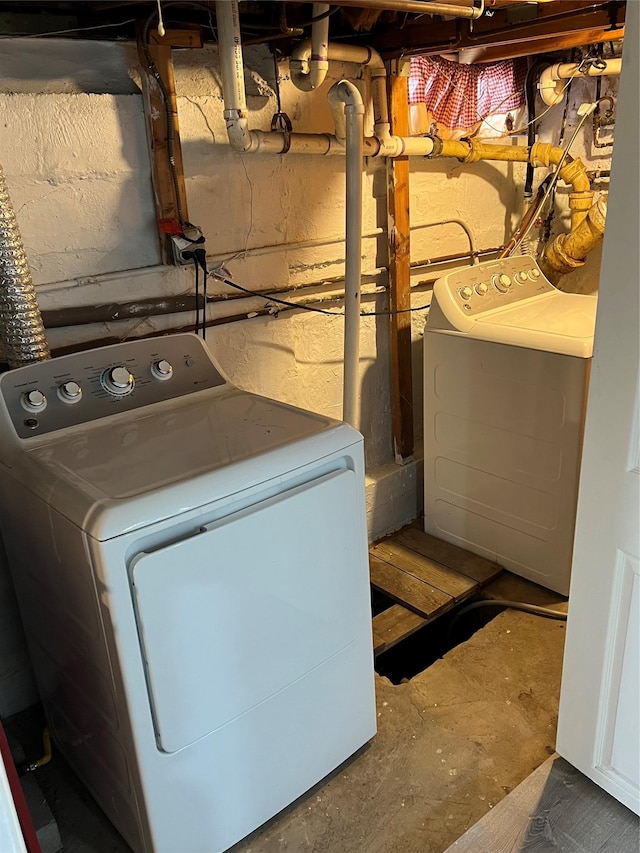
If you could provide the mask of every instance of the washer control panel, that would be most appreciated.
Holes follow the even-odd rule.
[[[118,412],[128,411],[202,390],[226,385],[226,381],[215,365],[201,339],[191,333],[139,340],[68,355],[9,371],[0,376],[0,394],[19,438],[25,438],[100,419]]]
[[[437,284],[441,294],[442,287],[447,290],[452,301],[465,315],[476,317],[481,314],[554,290],[553,286],[543,275],[534,259],[529,256],[514,256],[482,263],[474,266],[456,270],[443,277]]]

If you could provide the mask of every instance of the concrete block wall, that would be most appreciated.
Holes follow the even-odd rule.
[[[0,153],[43,309],[192,292],[192,270],[160,266],[136,49],[130,44],[54,40],[6,40],[0,59]],[[206,234],[209,256],[225,263],[237,282],[252,289],[289,284],[325,292],[336,286],[322,283],[344,273],[344,159],[337,157],[237,155],[227,145],[218,57],[214,46],[202,50],[176,51],[174,61],[190,217]],[[265,302],[257,297],[210,307],[209,317],[246,313],[247,319],[212,328],[206,340],[225,372],[238,386],[336,417],[341,416],[343,319],[299,311],[252,317]],[[421,260],[469,250],[467,238],[458,224],[433,225],[450,218],[464,219],[479,249],[502,245],[517,225],[524,168],[518,164],[481,163],[466,167],[454,161],[411,161],[412,259]],[[376,537],[415,517],[421,500],[419,461],[402,468],[393,464],[389,384],[388,315],[363,317],[361,344],[362,423],[367,457],[367,493],[370,534]],[[382,161],[366,163],[363,175],[364,203],[363,274],[370,285],[386,283],[386,168]],[[333,66],[327,82],[314,94],[299,93],[289,81],[287,62],[278,63],[282,104],[299,132],[332,132],[332,122],[325,94],[335,78],[352,77],[366,95],[367,83],[356,65]],[[274,62],[266,48],[248,48],[245,59],[250,126],[267,130],[276,107]],[[52,347],[117,335],[147,334],[187,323],[187,314],[50,331]],[[416,434],[421,434],[421,337],[427,311],[412,314]],[[385,312],[386,296],[376,288],[364,301],[363,310]],[[429,290],[413,294],[413,307],[428,306]],[[16,621],[9,601],[7,619],[0,618],[0,634]],[[413,271],[414,284],[429,276],[424,267]],[[0,688],[11,667],[0,660]],[[211,292],[224,292],[224,286],[211,281]],[[339,311],[341,302],[327,305]]]

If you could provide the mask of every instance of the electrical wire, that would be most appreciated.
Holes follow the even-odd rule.
[[[292,25],[297,29],[302,29],[313,24],[321,21],[335,14],[340,11],[340,7],[336,6],[315,17],[313,17],[304,22],[296,22]],[[262,32],[272,30],[277,33],[276,25],[263,24],[259,24],[255,22],[248,22],[242,29],[247,31]],[[289,35],[289,33],[285,33],[284,35]]]
[[[559,104],[552,104],[532,119],[526,123],[513,130],[500,134],[505,137],[510,136],[519,135],[523,133],[529,126],[537,123],[552,109]],[[565,95],[564,94],[570,84],[569,80],[562,90],[561,95]],[[481,140],[485,139],[490,140],[496,137],[484,137],[480,136],[476,139]],[[486,118],[482,120],[486,122]]]
[[[0,40],[14,39],[19,38],[35,38],[48,36],[91,31],[124,26],[131,23],[134,23],[138,20],[135,18],[130,18],[119,22],[96,25],[85,27],[79,27],[55,31],[51,31],[35,33],[24,33],[0,34]]]
[[[195,313],[194,332],[198,335],[200,327],[200,314],[199,291],[199,272],[200,270],[198,260],[194,255],[193,259],[195,274]],[[205,307],[205,314],[206,312],[206,305]]]
[[[214,270],[209,273],[228,286],[246,294],[252,297],[258,297],[269,303],[280,305],[287,309],[304,310],[329,316],[344,316],[345,312],[340,310],[334,311],[281,299],[267,294],[258,293],[242,286],[222,275],[217,271]],[[430,309],[430,304],[392,311],[360,312],[360,316],[390,316],[398,314],[416,312]]]
[[[162,9],[161,4],[161,0],[156,0],[157,4],[157,8],[158,24],[157,28],[159,36],[162,38],[165,36],[166,32],[164,25]]]
[[[201,327],[202,331],[202,336],[203,340],[206,340],[207,306],[207,290],[208,272],[205,265],[203,272],[203,300],[202,323]]]

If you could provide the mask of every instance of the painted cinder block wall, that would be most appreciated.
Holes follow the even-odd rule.
[[[192,270],[161,266],[137,57],[133,44],[67,40],[6,39],[0,59],[0,154],[43,309],[185,293],[193,290]],[[227,145],[217,49],[173,52],[190,219],[206,233],[208,255],[225,264],[237,282],[249,288],[289,285],[325,291],[335,286],[322,283],[344,273],[344,161],[341,157],[238,155]],[[343,319],[299,311],[264,317],[250,316],[265,304],[257,297],[210,308],[210,317],[246,313],[248,319],[211,328],[206,341],[230,380],[243,388],[336,417],[341,417]],[[459,225],[420,227],[453,217],[465,220],[479,249],[502,245],[517,225],[524,168],[519,164],[481,163],[466,167],[454,161],[415,160],[411,164],[412,259],[425,259],[468,250],[468,241]],[[420,504],[419,444],[415,461],[401,468],[393,463],[389,383],[388,316],[363,317],[361,341],[362,431],[365,435],[369,532],[376,537],[414,517]],[[367,288],[386,284],[386,181],[384,161],[364,164],[363,271]],[[11,597],[7,595],[0,622],[0,715],[14,712],[35,700]],[[335,65],[322,89],[308,95],[291,86],[286,61],[277,63],[283,108],[300,132],[331,132],[333,126],[325,95],[333,82],[343,76],[356,80],[366,97],[366,83],[356,65]],[[246,80],[251,127],[268,129],[276,107],[274,62],[266,47],[245,50]],[[50,331],[51,347],[119,335],[145,334],[186,323],[188,314]],[[421,338],[426,311],[413,313],[415,420],[417,438],[421,435]],[[380,288],[363,301],[364,311],[385,311],[388,303]],[[562,108],[550,114],[543,132],[556,142]],[[578,287],[597,287],[597,264],[591,264]],[[429,291],[414,293],[413,306],[429,305]],[[591,163],[589,148],[581,137],[575,151]],[[428,279],[428,270],[417,269],[413,281]],[[211,281],[210,293],[225,290]],[[0,579],[7,588],[6,572],[0,570]],[[339,311],[340,302],[326,306]]]

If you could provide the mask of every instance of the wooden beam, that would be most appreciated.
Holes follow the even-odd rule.
[[[609,32],[611,40],[616,38],[616,30],[611,28],[610,14],[615,8],[609,3],[594,3],[587,0],[556,0],[537,6],[537,17],[527,21],[514,21],[512,9],[500,9],[491,17],[483,17],[474,22],[472,30],[467,21],[435,21],[421,18],[410,20],[404,28],[390,29],[383,34],[375,34],[369,41],[386,57],[416,53],[424,54],[517,44],[528,48],[529,54],[542,52],[540,45],[546,40],[572,35],[578,37],[578,44],[590,44],[590,35],[595,31]],[[625,5],[615,6],[616,24],[624,25]]]
[[[143,94],[152,167],[152,176],[158,222],[173,223],[188,221],[188,212],[178,120],[176,93],[171,51],[173,47],[190,48],[202,48],[202,39],[200,27],[189,27],[177,29],[168,29],[162,38],[155,29],[149,32],[147,50],[168,95],[168,102],[173,128],[173,139],[170,143],[165,98],[145,51],[142,28],[138,33],[138,53],[142,68]],[[167,246],[163,244],[164,262],[171,262],[172,255]],[[175,169],[175,178],[171,163],[172,158]]]
[[[553,36],[538,39],[535,43],[535,54],[541,54],[555,52],[581,46],[620,40],[624,39],[624,26],[615,30],[600,27],[592,30],[579,30],[559,36]],[[487,63],[531,55],[531,44],[527,41],[515,41],[511,43],[492,47],[472,48],[458,52],[459,62],[468,63]]]
[[[413,416],[411,319],[410,268],[409,162],[407,157],[386,159],[387,191],[390,310],[390,347],[393,439],[395,460],[399,464],[405,464],[413,458],[414,444]],[[390,75],[389,98],[389,111],[392,134],[404,137],[409,136],[408,77],[396,72],[400,64],[394,62],[395,72]]]

